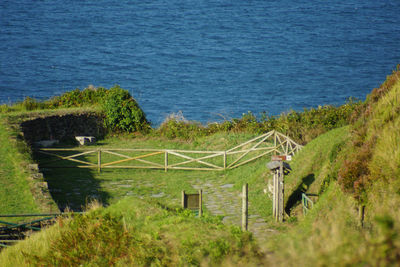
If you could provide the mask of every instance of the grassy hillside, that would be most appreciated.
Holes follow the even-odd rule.
[[[257,266],[261,264],[264,257],[258,250],[249,233],[244,233],[238,228],[225,226],[218,219],[211,217],[196,218],[192,213],[178,209],[170,209],[156,202],[143,201],[136,198],[126,198],[107,208],[98,208],[84,215],[75,215],[74,219],[61,219],[52,227],[33,236],[29,239],[5,250],[0,256],[0,266],[101,266],[147,266],[210,265],[236,265]]]
[[[81,264],[110,265],[198,265],[202,264],[244,266],[242,265],[303,266],[396,266],[400,261],[400,215],[398,211],[400,197],[400,69],[391,74],[380,88],[374,90],[363,104],[345,108],[345,118],[333,118],[333,124],[328,123],[332,114],[338,115],[343,109],[336,109],[333,113],[322,111],[313,117],[311,111],[298,117],[293,113],[282,117],[277,125],[284,125],[291,120],[290,127],[283,128],[307,139],[320,135],[305,146],[290,163],[293,170],[285,179],[285,211],[289,216],[283,224],[274,223],[271,214],[271,200],[264,192],[271,177],[265,166],[270,158],[264,158],[232,170],[221,172],[205,172],[126,170],[105,171],[99,174],[94,170],[66,172],[48,169],[46,176],[49,182],[60,191],[53,192],[54,197],[65,204],[72,199],[83,206],[94,193],[105,204],[111,206],[93,211],[87,215],[73,219],[60,220],[55,226],[11,248],[5,249],[0,255],[0,265],[11,265],[13,260],[22,265],[77,265]],[[159,130],[148,135],[129,135],[112,136],[98,143],[104,147],[147,147],[219,150],[229,148],[256,135],[261,124],[270,126],[274,119],[260,123],[248,116],[242,119],[213,126],[204,127],[182,120],[167,122]],[[269,252],[264,255],[253,242],[249,234],[223,225],[218,217],[212,217],[208,210],[204,219],[197,219],[178,209],[181,190],[193,190],[208,183],[219,190],[229,184],[224,194],[234,196],[225,204],[227,211],[237,200],[237,194],[244,183],[249,183],[250,214],[259,215],[270,232],[267,236],[255,235],[255,239],[263,248],[267,247]],[[300,205],[301,193],[309,194],[315,203],[313,209],[304,216]],[[350,111],[354,111],[349,126],[335,128],[347,123]],[[209,196],[205,193],[205,201],[214,201]],[[95,155],[86,159],[96,161]],[[89,182],[83,183],[82,177]],[[325,114],[321,123],[321,114]],[[137,197],[125,197],[130,194]],[[247,123],[246,127],[239,126]]]
[[[6,128],[5,122],[3,117],[0,117],[0,178],[0,214],[7,214],[24,213],[37,212],[43,209],[41,208],[39,203],[35,201],[34,197],[31,191],[33,187],[33,182],[28,179],[29,175],[26,169],[29,160],[25,154],[21,153],[20,149],[26,149],[23,144],[19,144],[9,129]]]
[[[399,177],[400,163],[400,98],[400,70],[394,72],[380,88],[374,90],[365,103],[351,126],[346,129],[338,129],[316,139],[306,146],[296,162],[292,176],[299,172],[299,179],[310,173],[314,174],[315,180],[309,189],[301,184],[302,191],[310,190],[315,192],[319,190],[320,194],[314,209],[300,220],[298,224],[287,232],[277,236],[270,246],[275,252],[272,262],[276,265],[292,266],[300,261],[309,266],[357,265],[364,266],[396,266],[400,261],[400,216],[398,210],[400,203],[400,181]],[[308,149],[312,155],[319,155],[309,161],[306,156]],[[316,144],[325,138],[319,149]],[[361,211],[365,207],[364,219]],[[312,190],[315,182],[317,187]]]

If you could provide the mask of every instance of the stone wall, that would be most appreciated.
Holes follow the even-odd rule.
[[[50,115],[25,121],[20,124],[20,128],[23,133],[25,141],[29,144],[43,140],[58,140],[61,142],[75,141],[75,136],[94,136],[98,139],[103,138],[106,132],[106,130],[103,125],[103,116],[94,112],[85,112],[85,113],[54,115]]]

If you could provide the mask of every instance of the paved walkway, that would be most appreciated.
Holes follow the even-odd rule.
[[[214,215],[224,215],[223,222],[228,225],[236,225],[241,227],[242,205],[242,192],[236,191],[232,191],[233,184],[223,184],[214,182],[203,182],[198,180],[192,183],[192,187],[197,190],[202,189],[203,193],[204,204],[208,211],[209,211]],[[262,243],[268,239],[272,235],[277,231],[270,229],[264,219],[259,214],[249,214],[248,229],[259,242]],[[249,206],[252,204],[249,201]]]

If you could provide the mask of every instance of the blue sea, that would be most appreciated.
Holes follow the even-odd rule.
[[[108,87],[118,84],[131,92],[154,125],[160,124],[168,114],[181,111],[186,119],[205,123],[238,117],[250,111],[256,114],[263,112],[274,115],[291,110],[300,110],[325,104],[342,104],[351,96],[362,99],[374,88],[379,86],[400,62],[400,1],[355,0],[339,1],[250,0],[246,1],[231,0],[195,1],[164,0],[156,1],[98,0],[94,1],[84,0],[0,0],[0,103],[19,101],[28,96],[44,99],[77,88],[83,89],[90,85]]]

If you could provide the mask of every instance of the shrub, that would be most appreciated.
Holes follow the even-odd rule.
[[[205,128],[201,124],[197,122],[191,122],[186,120],[183,115],[181,111],[177,113],[173,113],[168,116],[161,125],[158,130],[158,133],[162,136],[166,137],[170,139],[178,138],[186,140],[189,140],[206,134]]]
[[[101,87],[97,88],[93,87],[94,86],[90,86],[82,91],[80,89],[76,89],[65,93],[60,96],[56,96],[45,102],[48,108],[69,107],[77,107],[98,105],[104,102],[105,97],[107,93],[106,89]]]
[[[45,105],[41,102],[35,99],[30,97],[26,97],[23,101],[17,104],[18,106],[19,104],[22,109],[22,110],[29,111],[40,109],[46,108],[45,107]]]
[[[118,86],[116,86],[108,90],[104,102],[103,107],[105,114],[105,126],[110,129],[114,131],[122,131],[127,132],[144,131],[148,130],[150,127],[144,113],[137,103],[132,97],[129,92],[123,89]]]

